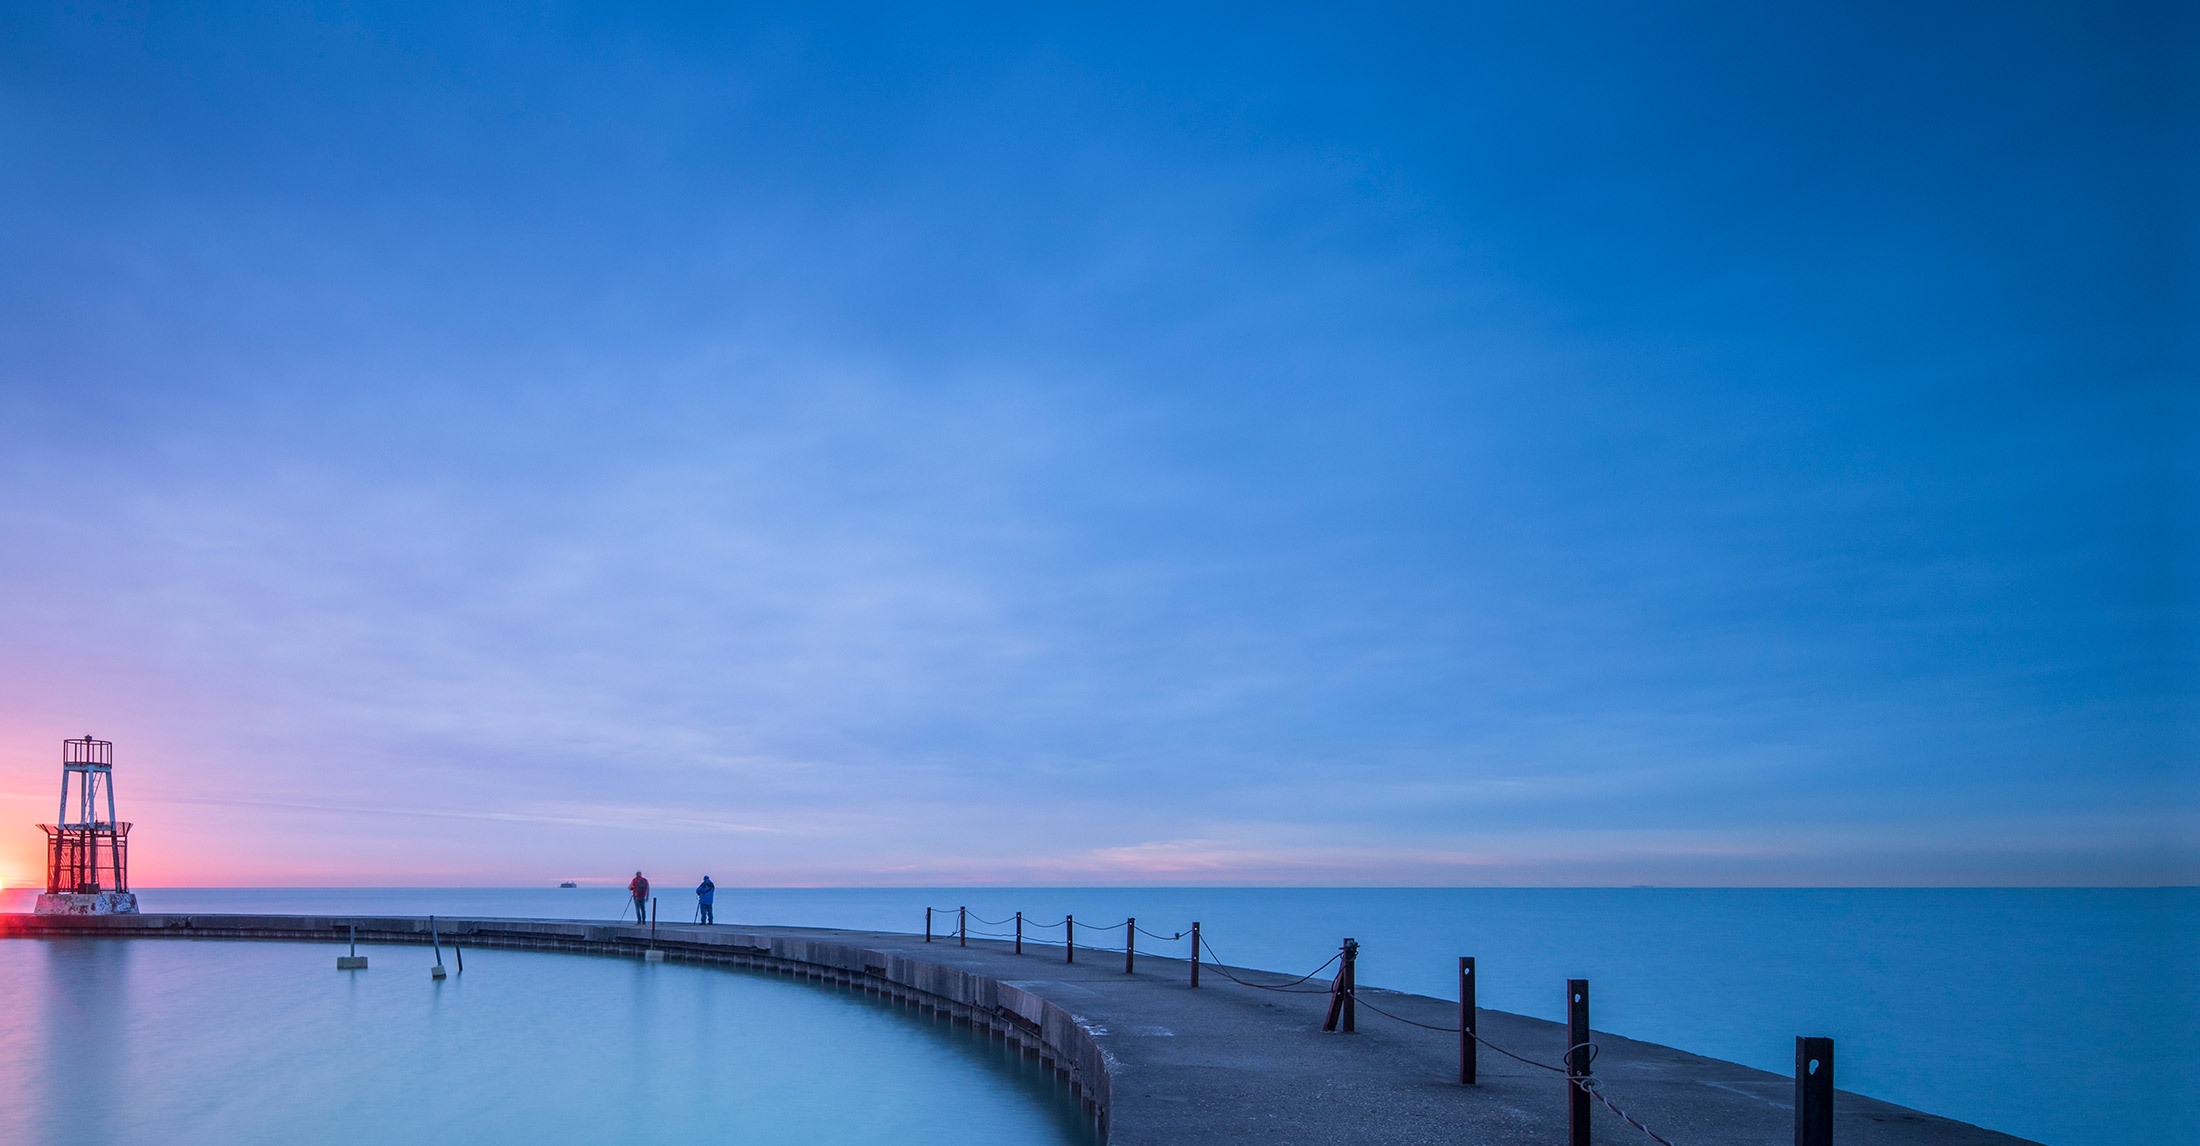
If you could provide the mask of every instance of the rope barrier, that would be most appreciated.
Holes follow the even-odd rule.
[[[1179,941],[1189,934],[1188,930],[1169,934],[1160,934],[1139,926],[1135,929],[1140,933],[1156,939],[1167,941]],[[1026,917],[1023,922],[1026,930],[1059,928],[1066,924],[1067,919],[1045,923]],[[986,919],[971,913],[967,918],[970,923],[991,926],[1007,926],[1014,923],[1014,917],[996,920]],[[1127,919],[1115,924],[1099,924],[1087,923],[1080,925],[1094,931],[1114,930],[1134,925]],[[955,917],[960,908],[935,908],[929,909],[940,916]]]
[[[1600,1048],[1593,1042],[1578,1044],[1568,1049],[1565,1057],[1569,1058],[1577,1051],[1587,1049],[1589,1058],[1582,1076],[1572,1076],[1565,1067],[1552,1065],[1527,1058],[1488,1041],[1477,1032],[1465,1031],[1476,1043],[1522,1063],[1555,1073],[1569,1076],[1568,1081],[1595,1098],[1613,1114],[1661,1146],[1674,1146],[1671,1142],[1658,1134],[1617,1106],[1604,1091],[1604,1081],[1593,1074],[1593,1064]],[[1419,1022],[1390,1012],[1361,997],[1358,1004],[1395,1021],[1436,1032],[1454,1034],[1463,1033],[1459,1026],[1439,1026]]]
[[[1179,941],[1189,934],[1188,930],[1169,934],[1156,933],[1138,925],[1136,931],[1152,938],[1165,941]],[[1052,929],[1062,927],[1067,923],[1068,919],[1045,923],[1026,917],[1023,922],[1026,931],[1037,929]],[[1008,926],[1015,922],[1014,917],[997,920],[986,919],[975,914],[968,914],[969,923],[990,926]],[[1136,925],[1127,919],[1115,924],[1099,924],[1087,923],[1080,926],[1093,931],[1114,930]],[[929,909],[940,916],[956,918],[956,913],[967,909],[934,907]]]
[[[1078,950],[1108,953],[1123,953],[1127,946],[1112,946],[1079,941],[1077,945]],[[1086,923],[1080,924],[1080,930],[1102,932],[1135,926],[1130,919],[1118,923],[1105,925]],[[1026,917],[1023,924],[1027,937],[1032,930],[1048,930],[1065,926],[1068,918],[1052,923],[1038,923]],[[1137,931],[1157,939],[1173,941],[1183,938],[1189,932],[1180,932],[1173,936],[1156,934],[1138,926]],[[985,921],[972,916],[973,921],[1003,925],[1010,923],[1014,920]],[[1000,938],[1014,938],[1010,933],[994,933],[989,937]],[[970,935],[979,935],[975,930]]]
[[[1463,1033],[1458,1026],[1437,1026],[1406,1018],[1383,1009],[1363,996],[1358,999],[1358,1004],[1383,1016],[1406,1024],[1441,1033],[1454,1034]],[[1565,1075],[1566,1068],[1526,1058],[1489,1041],[1476,1032],[1465,1032],[1480,1045],[1528,1065]]]
[[[1342,951],[1308,973],[1283,984],[1271,985],[1251,982],[1240,978],[1230,972],[1202,936],[1201,944],[1212,958],[1205,966],[1233,982],[1249,987],[1281,993],[1330,994],[1330,988],[1319,988],[1311,990],[1295,990],[1296,984],[1305,982],[1342,959]]]
[[[1592,1074],[1569,1080],[1581,1089],[1595,1098],[1611,1112],[1661,1146],[1675,1146],[1669,1140],[1659,1135],[1615,1105],[1603,1092],[1603,1082]]]

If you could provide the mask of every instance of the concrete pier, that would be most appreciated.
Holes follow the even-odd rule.
[[[1322,1034],[1326,994],[1258,991],[1208,970],[1196,991],[1188,986],[1188,963],[1140,954],[1135,975],[1108,958],[1065,964],[1061,947],[1027,942],[1020,957],[1003,941],[925,942],[917,935],[823,929],[659,924],[654,945],[669,961],[737,966],[824,981],[938,1013],[1023,1049],[1066,1081],[1096,1127],[1113,1146],[1278,1143],[1501,1146],[1565,1142],[1567,1083],[1549,1072],[1483,1050],[1479,1086],[1457,1085],[1457,1036],[1416,1028],[1361,1008],[1357,1034]],[[1678,1146],[1763,1146],[1793,1141],[1793,1078],[1598,1032],[1595,1069],[1616,1104]],[[0,916],[0,937],[148,937],[343,942],[352,927],[361,943],[429,944],[426,918],[212,915]],[[439,919],[439,932],[472,948],[516,948],[641,958],[651,940],[648,926],[552,920]],[[2025,1140],[1841,1091],[1836,1097],[1836,1138],[1846,1146],[2026,1146]],[[1557,1062],[1567,1046],[1564,1025],[1483,1009],[1477,1027],[1487,1040],[1540,1062]],[[1456,1023],[1456,1002],[1362,988],[1362,1003],[1440,1028]],[[1598,1143],[1649,1142],[1600,1107],[1594,1121]],[[1250,981],[1271,981],[1284,976],[1231,969]]]
[[[103,891],[99,892],[49,892],[39,894],[35,904],[34,913],[45,915],[86,915],[135,914],[139,910],[134,892]]]

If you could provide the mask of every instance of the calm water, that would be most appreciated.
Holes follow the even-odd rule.
[[[1092,1140],[1048,1078],[984,1039],[856,995],[751,973],[540,953],[468,950],[465,974],[433,983],[425,948],[373,948],[369,972],[335,972],[336,948],[322,945],[168,940],[0,940],[0,1142],[78,1146],[161,1143],[165,1146],[293,1146],[297,1143],[795,1143],[858,1146],[1067,1146]]]
[[[1325,960],[1345,934],[1361,939],[1363,982],[1442,996],[1452,992],[1455,955],[1477,955],[1483,1005],[1556,1019],[1565,977],[1592,979],[1598,1027],[1787,1074],[1798,1033],[1836,1037],[1841,1087],[2061,1146],[2187,1141],[2200,1113],[2200,1012],[2192,985],[2200,964],[2200,889],[1902,890],[1443,889],[996,889],[720,890],[719,920],[916,931],[926,906],[966,905],[991,920],[1020,909],[1047,923],[1073,912],[1088,925],[1136,914],[1146,929],[1169,934],[1199,918],[1218,953],[1232,963],[1302,972]],[[390,913],[616,918],[625,904],[623,888],[466,890],[151,890],[140,893],[146,910]],[[664,917],[687,918],[691,901],[670,885]],[[1180,956],[1184,945],[1141,940],[1141,949]],[[1080,941],[1120,943],[1120,931],[1107,937],[1080,926]]]

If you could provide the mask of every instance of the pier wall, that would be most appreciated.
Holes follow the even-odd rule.
[[[641,958],[653,946],[670,962],[727,966],[772,972],[862,991],[951,1020],[1016,1047],[1069,1086],[1074,1099],[1106,1139],[1113,1106],[1109,1057],[1078,1017],[1058,1005],[1010,983],[985,975],[897,953],[818,938],[744,932],[737,926],[666,929],[653,941],[648,926],[569,921],[435,918],[433,931],[447,943],[455,940],[466,946]],[[427,917],[382,917],[158,914],[93,916],[0,915],[0,938],[64,937],[161,938],[345,943],[355,931],[359,943],[429,946],[432,931]]]

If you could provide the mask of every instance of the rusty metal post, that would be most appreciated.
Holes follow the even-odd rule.
[[[928,943],[932,942],[933,923],[933,909],[928,906],[925,910],[925,921],[924,942]]]
[[[1474,1086],[1477,1082],[1476,1009],[1475,958],[1462,956],[1458,960],[1459,988],[1460,1066],[1460,1084]]]
[[[1199,987],[1201,948],[1201,923],[1195,920],[1191,927],[1190,987],[1195,988]]]
[[[647,946],[643,954],[644,960],[651,963],[660,963],[666,960],[666,953],[655,945],[658,919],[658,897],[652,896],[649,901],[648,914],[649,937]]]
[[[1358,945],[1355,939],[1346,937],[1341,945],[1341,965],[1333,984],[1330,1005],[1322,1030],[1326,1032],[1342,1031],[1346,1033],[1354,1033],[1356,1020],[1355,967]]]
[[[1590,1146],[1590,1093],[1577,1082],[1590,1074],[1591,1053],[1588,1045],[1590,1038],[1588,981],[1584,979],[1569,979],[1567,985],[1568,1049],[1564,1059],[1568,1081],[1568,1146]]]
[[[1343,963],[1345,983],[1343,1023],[1343,1031],[1350,1034],[1356,1030],[1356,959],[1359,945],[1355,939],[1347,938],[1345,942],[1345,953]]]
[[[362,970],[367,968],[369,960],[356,954],[356,922],[347,925],[349,946],[347,955],[338,957],[336,963],[337,970]]]
[[[1014,954],[1022,955],[1023,939],[1023,913],[1019,910],[1015,915],[1015,941]]]
[[[1065,922],[1066,931],[1065,952],[1065,963],[1074,963],[1074,915],[1066,915]]]
[[[1126,933],[1125,966],[1123,971],[1128,975],[1134,972],[1136,925],[1135,917],[1128,917],[1125,925]]]
[[[958,906],[958,946],[967,946],[967,906]]]
[[[1832,1146],[1833,1138],[1834,1047],[1832,1038],[1798,1037],[1796,1041],[1795,1110],[1794,1146]]]

